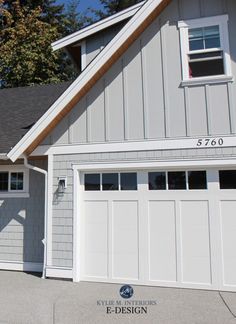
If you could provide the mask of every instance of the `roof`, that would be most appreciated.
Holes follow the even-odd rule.
[[[52,47],[54,51],[65,47],[81,41],[90,36],[109,27],[127,19],[133,16],[140,8],[145,2],[146,1],[141,2],[107,18],[101,20],[80,30],[53,43],[52,42]]]
[[[72,109],[82,98],[123,54],[131,45],[165,8],[172,0],[148,0],[127,23],[120,31],[104,48],[69,87],[57,100],[50,108],[15,146],[7,155],[13,162],[23,154],[29,155],[44,139],[55,127]]]
[[[48,109],[53,103],[65,90],[70,85],[69,81],[61,84],[24,87],[0,90],[0,154],[9,152],[12,147],[21,139],[32,126]]]

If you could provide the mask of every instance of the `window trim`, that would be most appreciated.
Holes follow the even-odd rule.
[[[8,172],[8,191],[0,191],[0,199],[3,198],[27,198],[30,196],[29,193],[29,169],[26,168],[22,165],[0,165],[0,172]],[[23,190],[12,190],[11,187],[11,174],[13,173],[23,173]]]
[[[178,27],[180,31],[180,41],[181,53],[182,75],[182,85],[194,84],[208,81],[218,83],[213,80],[220,82],[229,82],[233,80],[231,65],[230,50],[229,44],[228,25],[228,15],[221,15],[219,16],[207,17],[203,18],[187,20],[178,22]],[[188,29],[193,28],[209,27],[215,25],[219,26],[220,32],[221,49],[223,53],[224,68],[225,72],[223,75],[209,76],[198,77],[192,78],[189,77],[189,67],[188,60],[189,48],[189,44]]]

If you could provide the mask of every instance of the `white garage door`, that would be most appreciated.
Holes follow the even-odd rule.
[[[82,193],[80,244],[80,260],[79,264],[81,280],[94,281],[125,283],[178,287],[236,290],[236,170],[211,170],[145,171],[123,171],[95,172],[82,174]]]

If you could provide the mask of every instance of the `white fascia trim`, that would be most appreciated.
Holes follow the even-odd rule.
[[[46,277],[56,278],[60,278],[71,279],[73,278],[73,272],[71,268],[55,267],[47,267],[46,270]]]
[[[133,16],[141,7],[145,2],[146,1],[143,1],[139,3],[120,12],[116,14],[95,23],[76,32],[57,41],[56,41],[51,44],[53,51],[60,49],[72,44],[80,41],[100,31],[120,22]]]
[[[139,141],[115,142],[108,143],[88,144],[62,145],[56,146],[44,145],[37,147],[35,151],[30,156],[40,156],[53,154],[54,155],[64,155],[73,154],[94,153],[119,152],[145,151],[160,150],[197,149],[212,148],[211,146],[205,146],[205,144],[198,148],[198,143],[199,139],[210,139],[210,141],[214,139],[223,139],[223,145],[219,145],[218,140],[214,148],[236,147],[236,136],[224,136],[204,137],[206,136],[201,137],[199,136],[198,138],[172,139],[157,140]]]
[[[149,161],[147,162],[141,161],[119,162],[119,161],[112,163],[105,163],[83,164],[73,164],[73,170],[75,171],[88,172],[114,170],[157,170],[186,168],[188,169],[195,168],[195,169],[208,167],[213,167],[217,168],[224,167],[234,167],[235,169],[236,163],[236,159],[218,159],[220,160],[214,159],[204,159],[202,160],[182,160],[176,161]]]
[[[14,162],[29,146],[37,137],[57,116],[63,109],[74,97],[93,77],[106,63],[118,50],[129,36],[133,34],[140,24],[154,11],[157,6],[161,4],[165,0],[150,0],[145,3],[113,39],[107,45],[96,57],[70,86],[49,109],[38,121],[26,134],[15,146],[8,154],[8,158]]]
[[[32,272],[42,272],[43,268],[43,264],[42,263],[24,262],[16,262],[4,261],[0,260],[0,269],[3,270],[23,271]]]

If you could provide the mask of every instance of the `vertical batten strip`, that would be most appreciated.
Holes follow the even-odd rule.
[[[164,108],[165,130],[165,137],[170,137],[170,133],[169,110],[168,88],[168,78],[167,67],[166,56],[167,58],[166,51],[165,37],[164,33],[165,25],[163,26],[161,26],[161,19],[159,20],[160,26],[160,37],[161,53],[162,67],[163,87]]]
[[[127,106],[127,91],[126,72],[126,68],[124,63],[124,59],[122,59],[122,76],[123,94],[123,100],[124,118],[124,140],[128,140],[129,134],[128,116]]]
[[[146,81],[147,77],[146,72],[146,63],[145,50],[142,43],[142,38],[140,41],[141,65],[141,70],[142,86],[142,90],[143,96],[142,94],[143,112],[143,117],[144,139],[148,139],[149,137],[149,131],[148,127],[149,123],[148,109],[147,90]]]
[[[87,95],[85,100],[86,112],[86,140],[89,144],[91,138],[90,125],[91,127],[90,122],[90,115],[88,103],[88,97]]]
[[[233,94],[233,90],[232,87],[233,87],[232,83],[228,83],[227,86],[228,103],[229,111],[229,116],[230,128],[230,132],[234,134],[236,133],[236,123],[235,108],[234,108],[235,106]]]
[[[210,93],[210,89],[209,91],[210,86],[209,85],[205,85],[205,90],[206,102],[207,118],[207,129],[208,135],[212,135],[212,131],[211,114],[211,108]]]
[[[106,143],[109,139],[109,120],[108,116],[109,112],[109,108],[107,107],[108,99],[108,89],[106,85],[106,80],[104,77],[103,81],[103,85],[104,101],[104,133],[104,138]]]
[[[187,136],[191,136],[191,125],[190,110],[190,106],[189,93],[189,89],[188,87],[184,87],[184,94],[185,108],[185,112],[186,128],[186,134]]]

